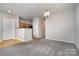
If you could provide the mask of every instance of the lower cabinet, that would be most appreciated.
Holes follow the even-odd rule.
[[[20,39],[22,41],[27,41],[32,40],[32,29],[28,29],[22,28],[21,29],[17,29],[16,37]]]

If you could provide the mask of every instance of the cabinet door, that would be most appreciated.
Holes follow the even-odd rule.
[[[32,29],[25,29],[24,32],[24,41],[27,41],[32,40]]]
[[[15,38],[15,27],[16,29],[15,24],[15,19],[11,16],[5,16],[3,19],[3,31],[4,29],[3,36],[4,41],[5,40]]]
[[[16,36],[19,40],[24,41],[24,29],[17,29],[16,34]]]

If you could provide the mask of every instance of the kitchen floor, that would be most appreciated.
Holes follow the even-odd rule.
[[[21,43],[21,41],[17,39],[10,39],[8,40],[4,40],[0,41],[0,48],[6,47],[16,44]]]
[[[40,39],[38,40],[32,40],[34,41],[20,43],[12,46],[9,46],[4,48],[0,48],[0,56],[78,56],[79,54],[77,49],[75,45],[71,43],[69,43],[57,41],[45,39]]]

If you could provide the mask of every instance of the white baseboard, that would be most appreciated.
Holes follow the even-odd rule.
[[[47,38],[45,39],[52,40],[64,42],[76,44],[74,42],[66,41],[54,39],[49,39]]]

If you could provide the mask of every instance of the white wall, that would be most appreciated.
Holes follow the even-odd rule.
[[[18,24],[17,20],[18,21],[19,20],[17,16],[4,13],[0,13],[1,18],[2,17],[1,21],[2,19],[2,31],[3,35],[1,36],[3,36],[3,40],[11,39],[16,37],[16,31]],[[1,27],[0,26],[0,28],[1,28]]]
[[[33,37],[35,37],[39,38],[39,17],[35,18],[33,20]]]
[[[0,14],[0,40],[4,39],[3,38],[3,27],[2,20],[2,16]]]
[[[54,14],[51,14],[49,18],[47,19],[46,20],[46,31],[45,33],[46,37],[45,35],[46,39],[48,39],[54,40],[67,42],[74,43],[75,41],[75,37],[76,39],[75,34],[76,34],[75,31],[75,27],[76,13],[76,8],[71,9],[67,10]]]
[[[77,37],[76,35],[77,38],[75,43],[78,49],[79,49],[79,4],[77,4],[77,11],[76,9],[77,13],[76,11],[77,15],[76,26],[77,27],[76,31]]]

